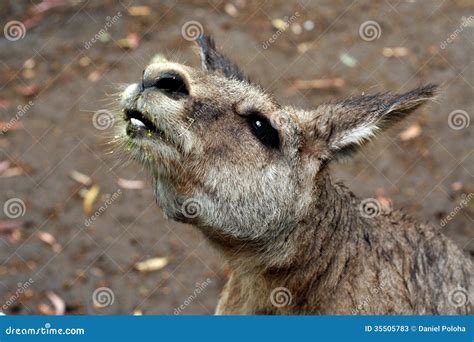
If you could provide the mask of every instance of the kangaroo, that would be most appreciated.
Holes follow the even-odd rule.
[[[398,314],[472,314],[473,275],[471,261],[437,229],[427,224],[418,223],[398,210],[386,209],[359,199],[343,185],[331,180],[329,164],[352,154],[379,132],[402,120],[419,107],[436,96],[437,85],[425,85],[402,94],[383,93],[354,97],[317,106],[314,110],[303,110],[282,105],[271,95],[249,80],[236,65],[217,49],[212,38],[202,35],[197,40],[202,62],[201,69],[166,61],[149,65],[138,83],[129,85],[120,96],[120,110],[115,121],[115,142],[150,171],[157,203],[169,218],[196,226],[222,255],[232,271],[216,309],[217,315],[305,315],[366,314],[375,315]]]

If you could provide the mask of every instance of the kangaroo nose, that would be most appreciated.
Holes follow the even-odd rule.
[[[154,88],[172,97],[179,97],[188,96],[189,92],[187,84],[183,76],[181,76],[178,72],[172,71],[165,71],[161,72],[157,75],[152,75],[155,73],[150,73],[145,70],[142,76],[141,89],[142,91],[150,88]]]

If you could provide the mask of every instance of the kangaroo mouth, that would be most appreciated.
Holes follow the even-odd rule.
[[[164,132],[157,127],[150,119],[145,116],[142,112],[135,110],[126,109],[124,112],[125,121],[127,122],[126,132],[129,137],[134,138],[151,138],[156,137],[163,138],[165,137]]]

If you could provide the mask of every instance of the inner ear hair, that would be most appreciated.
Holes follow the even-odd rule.
[[[324,127],[327,142],[330,150],[334,157],[346,157],[352,155],[362,145],[368,142],[379,132],[402,120],[419,107],[428,101],[432,100],[437,96],[438,85],[429,84],[412,90],[402,94],[396,94],[386,93],[364,96],[353,97],[331,105],[326,105],[325,113],[322,114],[325,123]]]

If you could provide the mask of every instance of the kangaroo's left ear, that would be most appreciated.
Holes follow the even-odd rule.
[[[412,90],[403,94],[393,94],[389,93],[355,97],[331,104],[320,105],[313,113],[309,130],[312,136],[311,140],[316,139],[325,141],[329,149],[330,157],[345,156],[354,152],[362,145],[367,142],[379,132],[402,120],[420,106],[435,97],[438,89],[437,85],[427,85]]]
[[[213,71],[220,72],[226,77],[244,81],[249,81],[244,74],[235,63],[232,62],[218,50],[215,45],[214,40],[210,36],[202,35],[196,40],[200,49],[201,61],[203,70],[208,71]]]

